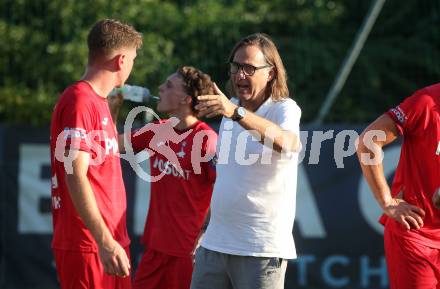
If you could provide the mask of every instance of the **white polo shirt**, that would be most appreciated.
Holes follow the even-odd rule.
[[[292,234],[296,202],[298,152],[291,153],[289,156],[283,155],[260,143],[245,130],[240,124],[224,117],[219,130],[217,146],[218,161],[217,166],[217,176],[211,202],[211,219],[201,246],[214,251],[236,255],[266,257],[278,257],[288,259],[296,258],[296,251]],[[259,108],[255,113],[260,116],[278,125],[283,129],[294,132],[299,137],[300,133],[299,126],[301,111],[298,105],[290,98],[275,103],[270,97]],[[237,98],[232,101],[238,103]]]

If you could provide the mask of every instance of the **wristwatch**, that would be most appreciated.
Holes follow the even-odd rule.
[[[243,107],[239,106],[234,110],[234,112],[231,118],[234,121],[239,121],[244,118],[245,114],[246,116],[246,111]]]

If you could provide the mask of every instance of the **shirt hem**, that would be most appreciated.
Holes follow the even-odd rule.
[[[201,247],[202,247],[209,250],[218,252],[226,254],[242,256],[263,257],[276,257],[286,259],[296,259],[298,254],[294,253],[286,253],[288,254],[277,252],[257,252],[238,250],[219,247],[210,245],[202,244]]]

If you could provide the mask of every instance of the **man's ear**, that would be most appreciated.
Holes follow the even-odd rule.
[[[183,99],[182,97],[181,103],[184,104],[191,104],[192,102],[192,97],[190,95],[186,95]]]
[[[268,80],[267,81],[269,82],[275,78],[276,74],[276,68],[274,67],[272,67],[269,72],[268,76]]]
[[[124,54],[120,54],[116,55],[114,59],[115,61],[115,65],[117,70],[121,70],[125,62],[126,55]]]

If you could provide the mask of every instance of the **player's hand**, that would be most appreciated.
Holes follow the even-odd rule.
[[[229,118],[233,116],[234,111],[237,106],[230,101],[220,90],[214,82],[214,87],[215,95],[203,95],[197,97],[199,103],[194,107],[198,111],[197,116],[200,117],[204,117],[211,118],[220,115],[224,116]]]
[[[401,198],[401,194],[395,198],[392,198],[384,207],[384,213],[395,220],[403,225],[407,230],[414,229],[420,229],[423,225],[423,220],[425,216],[425,211],[418,207],[410,204]]]
[[[104,245],[99,247],[99,256],[103,265],[105,273],[111,275],[115,275],[123,277],[129,276],[130,272],[130,268],[131,268],[129,259],[123,247],[117,242],[113,240],[110,245]]]

